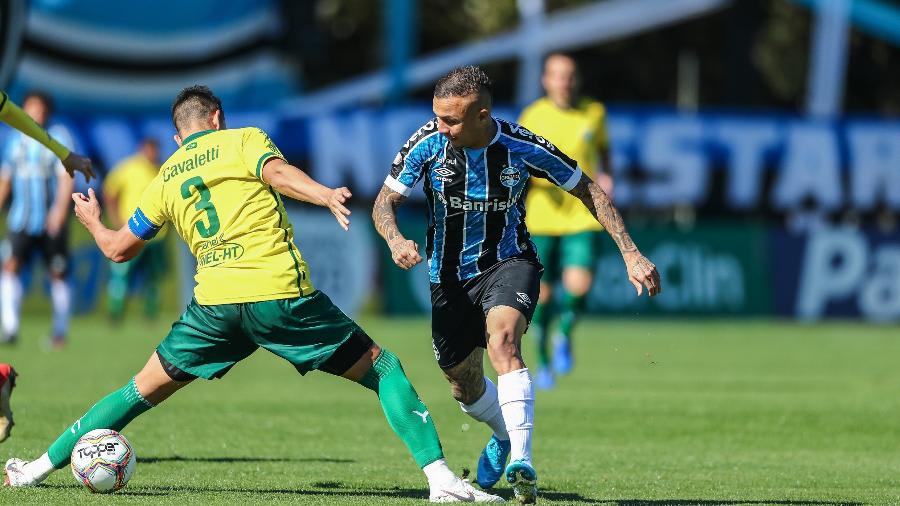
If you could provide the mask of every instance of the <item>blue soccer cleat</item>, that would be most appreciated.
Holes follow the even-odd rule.
[[[549,390],[553,388],[555,384],[555,379],[551,370],[546,367],[540,367],[537,371],[534,380],[534,386],[539,390]]]
[[[563,375],[570,373],[573,367],[573,360],[570,341],[562,336],[558,336],[554,341],[553,359],[552,357],[554,371],[558,374]]]
[[[535,504],[537,497],[537,473],[530,464],[520,460],[518,460],[510,463],[505,472],[507,481],[513,489],[514,495],[517,501],[521,504]]]
[[[509,440],[504,441],[499,439],[493,435],[482,452],[478,461],[476,482],[483,489],[489,489],[499,480],[503,473],[506,462],[511,450],[511,445]]]

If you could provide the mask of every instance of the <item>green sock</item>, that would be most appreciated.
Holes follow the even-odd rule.
[[[421,400],[406,376],[399,359],[390,351],[383,348],[372,367],[360,381],[362,385],[376,392],[379,398],[386,418],[391,427],[408,448],[417,464],[421,468],[444,457],[438,435],[433,421],[429,415],[427,408]]]
[[[565,292],[563,300],[563,310],[560,316],[559,330],[562,337],[567,341],[571,342],[572,331],[578,317],[584,310],[586,299],[585,295],[578,296]]]
[[[532,332],[537,345],[538,363],[540,367],[549,367],[550,360],[549,345],[549,325],[552,318],[552,301],[548,301],[543,303],[539,302],[536,306],[532,319]]]
[[[47,453],[54,468],[59,469],[69,463],[72,450],[77,442],[84,434],[96,429],[110,429],[119,431],[135,418],[148,410],[153,406],[141,396],[137,389],[134,378],[130,382],[120,389],[108,395],[95,404],[91,409],[64,432],[58,438],[50,447]]]

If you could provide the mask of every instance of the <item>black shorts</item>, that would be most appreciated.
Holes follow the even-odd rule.
[[[466,280],[431,284],[432,312],[432,335],[434,352],[439,365],[444,370],[459,364],[477,347],[486,348],[486,313],[495,306],[508,306],[519,310],[530,324],[539,293],[539,285],[543,267],[536,259],[513,258],[499,263],[475,277]]]
[[[35,252],[40,252],[47,268],[53,274],[66,275],[69,259],[67,231],[64,227],[61,232],[54,237],[47,234],[33,235],[23,232],[9,232],[3,246],[3,255],[4,259],[11,256],[21,265],[27,263]]]

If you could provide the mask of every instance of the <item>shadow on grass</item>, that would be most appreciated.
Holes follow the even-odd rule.
[[[139,457],[138,462],[142,464],[149,464],[177,462],[218,463],[323,463],[335,463],[339,464],[354,463],[356,460],[320,457],[300,458],[277,458],[255,457],[194,457],[172,456],[167,456],[163,457]]]
[[[232,493],[236,494],[257,493],[289,496],[350,497],[369,497],[427,499],[429,495],[426,489],[417,489],[396,487],[390,488],[347,488],[343,483],[335,481],[325,481],[312,483],[313,489],[289,488],[261,488],[177,486],[150,486],[126,489],[115,494],[121,496],[156,497],[187,493],[197,494],[214,493]],[[540,498],[549,501],[562,501],[572,504],[586,504],[616,506],[726,506],[757,505],[797,506],[866,506],[865,503],[853,502],[802,500],[753,500],[719,499],[594,499],[585,497],[580,494],[548,490],[540,492]],[[46,484],[41,487],[61,489],[82,488],[76,484],[66,485]],[[512,501],[511,490],[492,490],[490,491]]]

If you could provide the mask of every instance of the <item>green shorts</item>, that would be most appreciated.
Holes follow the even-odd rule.
[[[599,232],[588,231],[569,235],[553,236],[532,235],[531,239],[535,244],[540,260],[545,270],[544,280],[558,280],[563,270],[570,267],[577,267],[586,269],[593,272],[596,265],[599,248]]]
[[[223,377],[233,365],[252,354],[257,348],[262,347],[288,361],[302,374],[317,369],[340,375],[356,362],[373,342],[358,325],[331,302],[325,293],[316,291],[306,297],[234,304],[200,305],[194,299],[156,350],[161,357],[182,372],[207,379]]]

